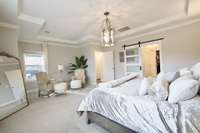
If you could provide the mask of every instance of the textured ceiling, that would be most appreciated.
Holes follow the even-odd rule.
[[[62,38],[63,39],[76,40],[88,35],[94,35],[99,36],[101,28],[101,23],[104,18],[103,14],[105,10],[106,11],[112,12],[110,17],[112,21],[113,26],[117,29],[127,25],[133,28],[137,27],[142,26],[151,22],[178,14],[184,12],[184,0],[147,0],[87,0],[55,0],[48,1],[50,0],[24,0],[22,4],[22,12],[29,15],[40,18],[44,19],[46,21],[45,30],[51,31],[50,35],[56,37]]]
[[[122,33],[116,32],[116,38],[122,38],[128,34],[131,33],[141,32],[143,29],[151,28],[156,25],[163,24],[169,20],[173,20],[179,16],[183,15],[187,16],[188,9],[192,12],[196,12],[199,10],[200,0],[18,0],[18,4],[15,0],[1,0],[0,7],[0,22],[5,21],[12,23],[20,25],[20,32],[19,36],[20,40],[41,40],[52,41],[71,44],[79,44],[84,42],[93,41],[100,41],[101,24],[104,18],[103,11],[108,11],[111,13],[109,17],[110,17],[113,26],[116,30],[124,26],[128,26],[132,29]],[[45,31],[49,31],[51,33],[46,33]],[[187,1],[190,3],[187,6]]]
[[[12,24],[16,24],[17,22],[17,12],[18,14],[17,9],[17,0],[0,0],[0,22]]]

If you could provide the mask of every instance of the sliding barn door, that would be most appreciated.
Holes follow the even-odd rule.
[[[141,63],[140,54],[140,50],[139,46],[133,46],[131,47],[126,47],[125,52],[124,50],[125,54],[125,74],[127,75],[133,73],[139,73],[137,74],[141,73]]]

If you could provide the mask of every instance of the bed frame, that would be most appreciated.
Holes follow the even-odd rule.
[[[114,121],[109,119],[104,116],[101,115],[97,113],[91,112],[87,112],[87,118],[86,120],[87,124],[95,123],[96,124],[102,127],[111,133],[137,133],[132,130]]]

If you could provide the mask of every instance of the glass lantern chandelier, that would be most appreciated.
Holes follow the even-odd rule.
[[[106,47],[114,46],[114,30],[108,17],[109,13],[110,14],[109,12],[105,12],[104,14],[106,18],[104,20],[102,26],[102,34],[101,32],[102,36],[102,45]]]

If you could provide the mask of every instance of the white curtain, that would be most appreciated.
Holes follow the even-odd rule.
[[[44,42],[42,45],[42,52],[44,56],[45,69],[48,74],[48,42]]]

